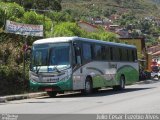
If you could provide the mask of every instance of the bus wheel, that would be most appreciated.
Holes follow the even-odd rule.
[[[47,91],[47,94],[50,95],[48,96],[52,98],[56,96],[57,94],[57,92],[51,91]]]
[[[125,88],[125,78],[126,77],[122,76],[121,75],[120,80],[119,90],[124,90]]]
[[[97,93],[98,92],[100,88],[93,88],[92,92],[95,93]]]
[[[92,87],[92,83],[90,78],[88,77],[87,76],[85,83],[85,89],[81,91],[83,92],[81,93],[88,95],[86,94],[91,94],[93,89]]]
[[[113,86],[113,90],[117,90],[115,91],[120,90],[124,90],[125,88],[125,78],[126,77],[122,76],[120,78],[120,84],[115,86]]]

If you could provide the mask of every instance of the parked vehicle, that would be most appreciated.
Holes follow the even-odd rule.
[[[107,42],[98,40],[94,40],[86,38],[74,37],[59,37],[55,38],[50,38],[46,39],[38,40],[33,43],[31,59],[30,72],[30,83],[31,89],[37,89],[41,90],[46,91],[50,97],[54,97],[57,93],[67,91],[75,91],[79,90],[83,93],[88,94],[102,87],[113,87],[113,89],[117,89],[121,90],[124,89],[126,84],[131,84],[138,81],[139,69],[137,58],[137,50],[135,46],[131,45],[116,43]]]
[[[154,66],[152,66],[152,72],[158,73],[160,69],[158,65]]]
[[[152,72],[151,75],[152,78],[156,78],[160,79],[160,71],[158,72]]]

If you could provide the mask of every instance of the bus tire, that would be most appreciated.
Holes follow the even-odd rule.
[[[92,82],[90,77],[87,77],[85,83],[85,87],[83,91],[82,89],[82,93],[86,95],[91,94],[93,91]]]
[[[121,75],[120,79],[119,83],[120,81],[119,85],[113,86],[113,90],[117,90],[115,91],[120,90],[124,90],[125,88],[125,78],[126,77],[122,76]]]
[[[124,90],[125,88],[125,78],[126,77],[122,76],[121,75],[120,80],[119,90]]]
[[[58,92],[52,91],[47,91],[47,94],[50,96],[48,97],[54,98],[52,97],[56,97],[57,93]]]
[[[119,86],[117,85],[116,85],[112,87],[114,91],[115,91],[119,90]]]
[[[97,93],[98,92],[100,88],[93,88],[92,91],[93,93]]]

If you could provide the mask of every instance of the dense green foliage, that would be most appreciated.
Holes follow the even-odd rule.
[[[22,47],[23,49],[24,40],[26,40],[29,46],[31,46],[34,40],[38,39],[40,38],[29,36],[24,36],[5,33],[5,21],[8,20],[16,21],[16,22],[28,24],[43,25],[44,25],[45,33],[46,37],[67,36],[74,36],[85,37],[110,41],[114,41],[117,39],[116,38],[115,34],[106,32],[102,29],[100,29],[100,31],[96,33],[88,33],[84,31],[76,24],[74,16],[68,12],[66,11],[56,12],[59,10],[53,11],[47,11],[43,12],[35,10],[36,11],[25,9],[18,4],[17,0],[16,3],[0,2],[1,6],[0,7],[0,88],[1,90],[0,95],[13,94],[28,92],[29,90],[28,82],[29,76],[28,77],[29,65],[29,59],[26,59],[26,62],[25,77],[23,71],[23,59],[24,55]]]
[[[88,38],[101,40],[108,41],[113,41],[111,42],[115,41],[113,42],[117,41],[117,38],[115,34],[113,33],[107,32],[102,29],[101,29],[97,32],[88,33],[80,28],[81,27],[78,27],[76,23],[68,22],[65,22],[55,25],[54,30],[50,35],[47,36],[51,37],[55,37],[66,36],[75,36],[84,37]]]
[[[63,0],[2,0],[0,1],[7,2],[12,2],[13,3],[14,2],[22,6],[27,10],[32,9],[43,10],[47,10],[45,9],[50,10],[60,11],[62,9],[61,6],[61,1]]]
[[[63,36],[82,36],[80,37],[84,36],[84,31],[83,31],[74,23],[66,22],[62,22],[64,23],[57,24],[54,28],[54,30],[51,37],[53,36],[54,37],[60,36],[58,37]]]
[[[9,19],[10,20],[16,21],[20,21],[20,18],[23,17],[24,12],[25,12],[23,7],[22,7],[15,3],[9,3],[7,4],[3,2],[0,2],[0,28],[3,27],[4,27],[5,23],[5,21]]]
[[[76,12],[79,14],[76,16],[84,16],[82,15],[88,16],[92,16],[93,18],[93,15],[98,16],[109,16],[113,14],[114,13],[120,14],[128,12],[132,12],[137,16],[143,17],[146,16],[150,16],[155,15],[153,16],[158,16],[159,10],[160,12],[159,6],[160,5],[153,2],[155,0],[98,0],[100,1],[94,0],[63,0],[62,2],[62,6],[63,10],[69,10],[73,12],[73,13]]]

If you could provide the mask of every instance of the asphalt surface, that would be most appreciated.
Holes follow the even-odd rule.
[[[149,113],[147,114],[154,113],[159,113],[160,115],[160,80],[152,80],[150,81],[141,82],[139,83],[134,85],[126,86],[126,89],[123,91],[113,91],[111,88],[103,89],[98,92],[91,95],[85,96],[77,92],[78,93],[69,93],[61,95],[59,95],[55,98],[50,98],[46,96],[35,98],[21,100],[9,101],[5,103],[0,103],[0,112],[1,114],[5,113],[16,114],[86,114],[119,113],[123,113],[127,114],[132,113]]]

